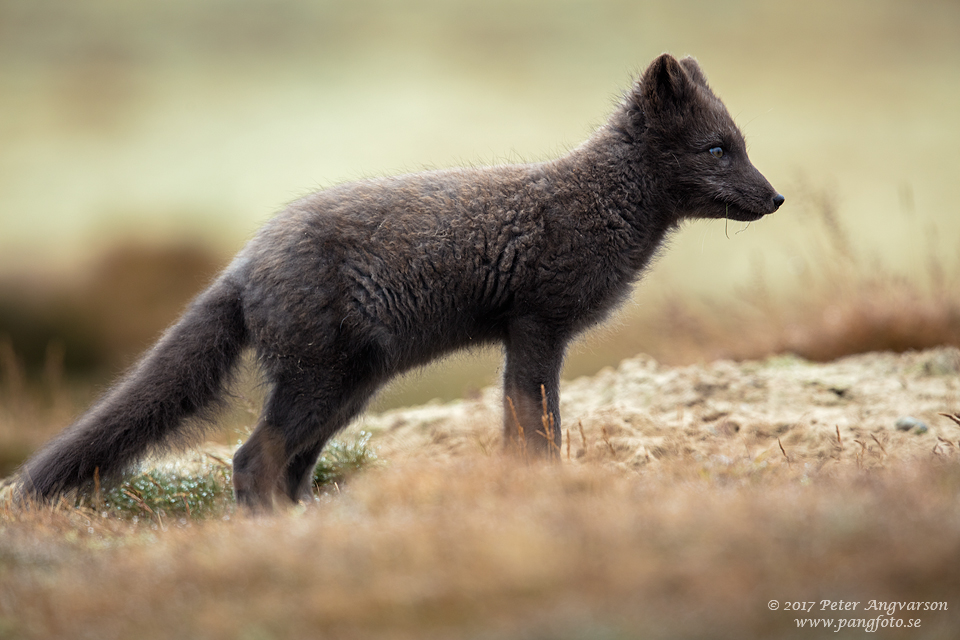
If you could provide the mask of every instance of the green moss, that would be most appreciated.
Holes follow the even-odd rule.
[[[199,473],[188,473],[178,469],[152,469],[135,476],[118,486],[98,493],[94,492],[82,495],[79,501],[81,505],[124,518],[183,518],[202,519],[221,516],[235,505],[232,489],[232,468],[225,464],[209,464],[202,468]]]
[[[125,519],[140,518],[162,521],[169,518],[202,519],[220,517],[235,508],[232,484],[232,467],[225,461],[215,459],[190,472],[172,465],[150,469],[129,479],[118,486],[100,491],[84,492],[78,498],[77,505]],[[341,483],[351,475],[378,462],[375,451],[368,445],[372,434],[361,432],[350,440],[333,440],[324,450],[315,468],[313,478],[315,487],[322,491],[324,487]]]
[[[361,431],[352,441],[336,440],[327,445],[322,453],[314,471],[314,484],[321,489],[325,486],[342,483],[349,476],[365,468],[377,463],[378,459],[374,450],[369,447],[370,433]]]

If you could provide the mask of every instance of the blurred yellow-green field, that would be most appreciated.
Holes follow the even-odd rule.
[[[683,271],[686,288],[709,289],[749,271],[748,254],[775,242],[780,255],[799,222],[798,181],[834,191],[859,242],[879,249],[894,263],[908,265],[903,230],[936,222],[943,238],[956,231],[952,188],[960,162],[955,150],[960,139],[960,7],[947,1],[755,2],[531,1],[303,2],[268,0],[143,3],[4,0],[0,5],[0,152],[3,262],[8,266],[66,265],[116,239],[181,240],[194,234],[225,252],[235,251],[258,225],[286,202],[312,189],[355,178],[431,167],[548,158],[578,143],[605,118],[618,93],[660,51],[696,56],[748,135],[754,161],[791,199],[783,215],[728,244],[714,225],[685,232],[663,267]],[[716,260],[730,266],[687,274],[680,264]]]

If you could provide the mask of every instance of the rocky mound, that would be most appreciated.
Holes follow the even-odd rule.
[[[563,458],[573,461],[604,457],[637,470],[681,455],[722,465],[745,460],[757,462],[774,455],[821,466],[849,454],[865,464],[882,459],[894,449],[901,455],[947,455],[960,447],[960,427],[940,414],[960,411],[960,349],[943,348],[902,354],[870,353],[821,364],[783,355],[756,362],[719,361],[703,365],[667,368],[645,355],[624,360],[616,369],[606,368],[595,375],[564,383],[561,394],[564,440]],[[374,433],[373,442],[387,459],[410,456],[448,456],[473,450],[496,451],[502,443],[500,389],[488,387],[474,399],[395,410],[364,417],[356,427]]]

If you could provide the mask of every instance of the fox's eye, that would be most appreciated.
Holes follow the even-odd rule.
[[[709,149],[709,153],[716,158],[722,158],[724,154],[723,148],[718,146],[719,147],[714,147]]]

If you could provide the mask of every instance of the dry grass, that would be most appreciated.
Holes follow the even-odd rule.
[[[30,638],[277,638],[281,637],[388,638],[633,638],[820,637],[796,628],[796,613],[768,610],[767,601],[855,600],[866,604],[868,600],[948,601],[949,611],[902,615],[923,620],[921,630],[882,637],[949,638],[960,621],[960,542],[960,473],[953,444],[940,455],[891,446],[864,465],[861,445],[845,442],[834,463],[817,471],[797,460],[804,449],[820,446],[818,438],[793,443],[789,454],[725,465],[678,457],[657,466],[655,471],[623,472],[600,441],[588,443],[590,456],[555,466],[478,453],[445,458],[413,458],[369,472],[312,507],[257,520],[231,512],[216,520],[136,524],[66,507],[0,512],[0,636]]]

